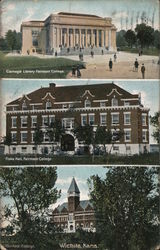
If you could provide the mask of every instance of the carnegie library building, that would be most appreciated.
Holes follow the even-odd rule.
[[[143,153],[149,150],[149,109],[144,107],[141,102],[141,98],[140,94],[132,94],[113,83],[78,85],[59,86],[54,83],[50,83],[48,87],[42,87],[28,94],[22,96],[6,105],[6,136],[11,135],[12,140],[11,144],[5,146],[5,154],[35,154],[35,149],[38,154],[75,154],[79,151],[84,149],[86,145],[74,133],[75,128],[87,125],[92,126],[94,131],[99,127],[105,126],[106,131],[111,131],[113,136],[119,131],[123,131],[123,136],[119,139],[114,141],[114,145],[111,143],[105,145],[106,151],[113,154],[130,155]],[[55,139],[50,137],[47,131],[54,122],[58,120],[65,132],[61,136],[58,142]],[[43,132],[43,139],[35,148],[35,134],[38,129]]]
[[[92,203],[88,200],[80,200],[80,192],[76,182],[75,178],[73,178],[67,193],[68,197],[68,202],[66,202],[54,209],[51,220],[51,222],[55,224],[57,228],[60,228],[63,232],[67,233],[71,233],[76,232],[76,230],[80,228],[88,232],[94,232],[96,231],[95,224],[95,214]]]
[[[33,54],[38,52],[45,54],[62,53],[65,48],[71,49],[76,47],[85,49],[90,48],[103,48],[108,51],[116,51],[116,28],[112,22],[112,18],[103,18],[99,16],[94,15],[62,12],[51,14],[51,15],[43,21],[31,21],[23,22],[21,26],[22,38],[22,54]]]

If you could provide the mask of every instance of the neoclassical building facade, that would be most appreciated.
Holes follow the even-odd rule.
[[[68,201],[62,204],[55,208],[52,214],[51,219],[51,223],[55,224],[57,228],[61,229],[63,232],[68,233],[72,233],[76,232],[76,230],[80,228],[88,232],[95,232],[96,230],[96,222],[94,209],[92,203],[88,200],[80,200],[80,192],[77,184],[75,178],[72,178],[72,180],[69,188],[67,194]]]
[[[21,26],[22,38],[22,54],[32,54],[39,51],[44,54],[48,53],[59,52],[63,47],[72,48],[76,46],[83,48],[92,47],[96,47],[107,48],[108,51],[116,51],[116,27],[112,23],[112,18],[104,18],[94,15],[73,13],[63,12],[58,12],[60,13],[51,14],[46,20],[42,21],[31,21],[23,22]]]
[[[106,151],[115,154],[130,155],[142,153],[149,150],[149,109],[144,107],[141,102],[140,94],[132,94],[113,83],[104,83],[96,84],[59,86],[54,83],[50,83],[48,87],[42,87],[28,94],[22,96],[6,105],[6,136],[11,135],[12,141],[10,146],[5,145],[5,153],[16,154],[35,154],[35,151],[40,154],[76,154],[79,150],[82,151],[86,147],[85,143],[78,138],[74,133],[74,129],[80,126],[91,125],[96,132],[98,126],[103,127],[112,132],[113,138],[118,131],[123,131],[123,136],[119,139],[114,140],[114,143],[106,144]],[[50,127],[55,121],[59,121],[60,126],[65,130],[60,139],[57,141],[49,136]],[[37,126],[43,134],[43,140],[37,145],[37,149],[35,149],[35,135],[37,132]]]

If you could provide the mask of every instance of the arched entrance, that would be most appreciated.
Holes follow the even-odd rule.
[[[67,134],[63,136],[62,135],[61,144],[61,150],[64,151],[74,151],[75,147],[74,137],[71,135]]]

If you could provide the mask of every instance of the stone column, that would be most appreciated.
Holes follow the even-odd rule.
[[[95,42],[94,43],[94,38],[93,29],[91,29],[91,44],[92,46]]]
[[[57,27],[57,42],[56,47],[59,48],[60,42],[61,41],[60,38],[60,29],[61,28]]]
[[[88,47],[88,38],[87,29],[85,29],[85,43],[86,43],[85,47]]]
[[[99,30],[96,30],[96,38],[97,36],[96,43],[97,47],[99,47]]]
[[[111,30],[109,30],[108,37],[108,46],[110,50],[111,44]]]
[[[73,48],[75,45],[75,29],[73,27]]]
[[[109,37],[108,33],[109,33],[108,29],[107,28],[105,31],[105,46],[108,47],[109,47],[109,39],[108,41]]]
[[[81,29],[79,29],[79,45],[81,48]]]
[[[63,29],[61,27],[60,32],[60,43],[62,46],[62,35]]]
[[[66,39],[67,47],[69,47],[69,28],[67,28]]]
[[[101,33],[101,46],[104,47],[104,30],[102,30]]]
[[[116,31],[114,28],[111,32],[111,46],[113,50],[116,50]]]

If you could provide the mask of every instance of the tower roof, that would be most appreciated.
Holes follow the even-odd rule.
[[[80,192],[74,177],[73,178],[71,184],[68,190],[68,193],[78,193],[79,195]]]

